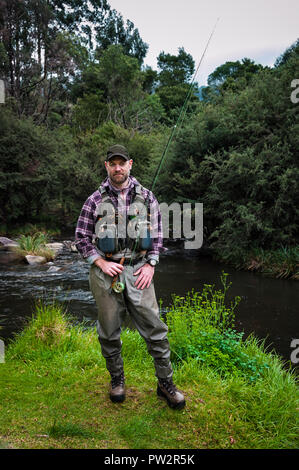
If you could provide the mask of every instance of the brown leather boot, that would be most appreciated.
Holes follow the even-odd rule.
[[[109,394],[110,398],[112,402],[117,402],[119,403],[124,401],[125,399],[125,379],[123,371],[120,375],[116,376],[111,375],[111,380]]]
[[[185,404],[185,399],[183,394],[176,387],[173,383],[172,379],[168,380],[164,379],[158,379],[157,393],[158,397],[166,400],[169,406],[174,409],[180,409],[184,408]]]

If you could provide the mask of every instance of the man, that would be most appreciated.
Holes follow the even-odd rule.
[[[149,353],[153,356],[156,375],[158,380],[157,393],[159,397],[165,399],[171,408],[180,409],[185,406],[184,396],[174,385],[172,379],[173,372],[170,360],[170,350],[167,335],[167,325],[160,319],[153,281],[155,266],[159,260],[159,254],[163,249],[161,218],[157,200],[150,191],[142,187],[138,181],[129,174],[133,163],[126,148],[120,145],[114,145],[108,149],[105,165],[107,172],[107,177],[99,188],[85,202],[78,220],[76,231],[76,245],[80,253],[90,264],[89,283],[98,308],[97,333],[107,368],[111,375],[110,398],[113,402],[122,402],[125,398],[125,382],[120,337],[122,321],[127,311],[138,331],[145,340]],[[135,220],[131,210],[137,200],[147,207],[146,215],[150,212],[151,222],[156,230],[156,235],[147,251],[138,246],[137,239],[129,240],[127,232],[121,239],[118,230],[115,240],[113,234],[116,226],[120,226],[119,221],[125,222],[125,228],[129,227],[130,221]],[[124,288],[122,292],[115,292],[111,287],[116,275]],[[113,222],[109,224],[109,218],[103,217],[108,203],[112,208]]]

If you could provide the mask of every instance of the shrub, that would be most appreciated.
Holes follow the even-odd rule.
[[[41,256],[45,257],[48,261],[54,259],[54,252],[49,248],[45,245],[48,243],[48,235],[42,232],[36,232],[35,234],[26,236],[22,234],[18,240],[19,246],[18,252],[19,251],[24,255],[32,255]]]
[[[224,376],[231,375],[241,376],[250,382],[257,380],[269,366],[260,349],[252,347],[252,340],[242,341],[243,333],[239,333],[233,329],[235,315],[234,311],[241,298],[236,297],[230,307],[226,307],[225,302],[226,293],[230,286],[227,282],[227,273],[222,273],[221,280],[223,287],[223,291],[214,289],[212,285],[205,285],[201,293],[192,291],[184,297],[173,296],[173,305],[167,310],[166,319],[169,329],[169,339],[171,347],[173,361],[177,363],[193,358],[206,366],[211,367]]]

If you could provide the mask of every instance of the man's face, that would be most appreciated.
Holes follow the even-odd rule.
[[[132,166],[132,160],[128,161],[121,157],[116,156],[109,160],[105,162],[105,166],[109,177],[112,183],[116,186],[121,186],[128,178],[130,174],[130,170]]]

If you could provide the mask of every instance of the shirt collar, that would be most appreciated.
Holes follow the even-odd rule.
[[[126,188],[123,188],[127,191],[128,191],[132,190],[134,186],[139,185],[138,181],[133,176],[129,176],[129,179],[128,184]],[[114,187],[111,183],[109,177],[106,177],[103,184],[104,187],[115,193],[118,192],[117,188]]]

